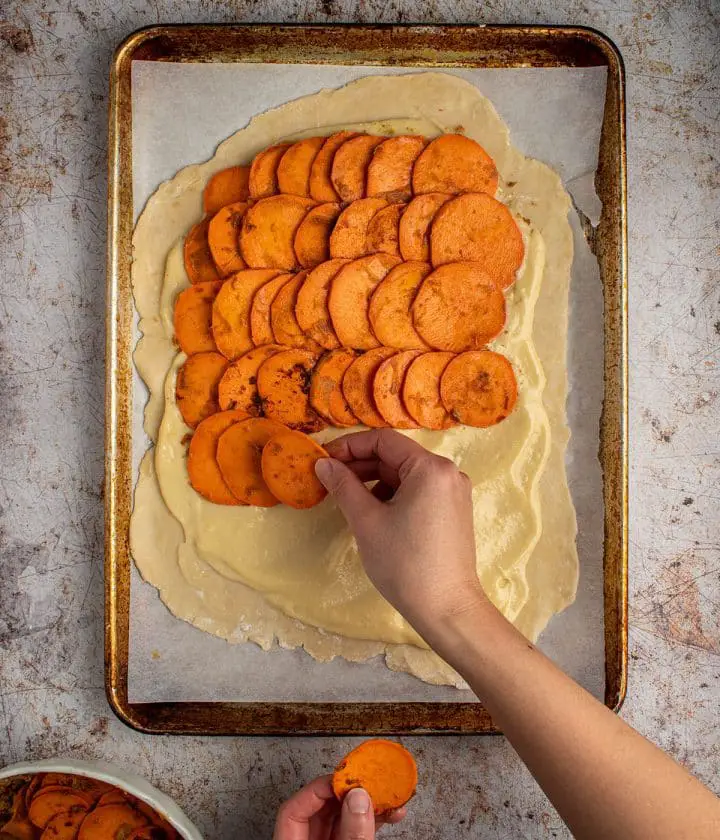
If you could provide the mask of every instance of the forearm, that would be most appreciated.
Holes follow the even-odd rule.
[[[720,801],[680,767],[570,679],[508,623],[486,600],[477,598],[476,603],[436,627],[424,627],[420,630],[432,647],[466,679],[501,728],[573,832],[580,839],[614,836],[626,838],[693,838],[697,840],[718,836],[720,829]]]

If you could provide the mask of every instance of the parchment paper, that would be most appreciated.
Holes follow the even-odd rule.
[[[319,664],[302,650],[261,650],[253,644],[231,645],[171,616],[150,584],[144,583],[133,566],[131,580],[128,690],[130,702],[201,701],[412,701],[466,702],[474,698],[470,692],[428,685],[409,675],[389,671],[380,658],[356,665],[341,659]],[[245,125],[255,114],[324,88],[335,88],[362,76],[416,72],[416,68],[249,64],[188,64],[132,62],[133,184],[135,221],[155,188],[186,165],[211,158],[218,143]],[[569,377],[568,419],[572,434],[567,453],[568,479],[577,513],[580,580],[575,604],[553,619],[538,641],[541,648],[591,692],[601,698],[604,686],[603,587],[602,571],[603,537],[602,475],[597,457],[603,382],[603,298],[598,266],[585,241],[576,213],[571,214],[575,249],[570,296]],[[512,141],[524,154],[540,159],[558,171],[579,209],[595,224],[602,208],[593,188],[606,86],[606,68],[505,69],[501,70],[446,70],[473,83],[490,99],[510,128]],[[133,458],[135,473],[149,443],[141,424],[147,392],[140,378],[134,374]],[[398,117],[405,116],[398,102]]]

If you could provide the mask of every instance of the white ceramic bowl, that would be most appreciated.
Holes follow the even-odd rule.
[[[13,764],[0,769],[0,779],[21,775],[27,775],[44,772],[54,772],[72,774],[93,778],[116,786],[129,793],[148,804],[167,820],[184,840],[203,840],[203,836],[174,801],[141,777],[109,764],[98,762],[88,762],[71,759],[53,759],[41,761]]]

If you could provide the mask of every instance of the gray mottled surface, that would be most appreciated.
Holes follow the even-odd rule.
[[[104,699],[102,665],[102,497],[103,351],[107,71],[113,48],[132,29],[159,21],[293,20],[304,21],[548,22],[591,25],[608,33],[622,49],[628,70],[631,379],[631,636],[630,689],[623,716],[718,790],[720,676],[719,425],[720,287],[718,137],[720,39],[717,2],[533,2],[454,2],[309,2],[207,2],[71,0],[6,0],[0,6],[0,512],[0,758],[3,762],[57,755],[107,759],[137,770],[175,797],[211,839],[268,837],[276,804],[305,779],[332,765],[348,744],[347,739],[160,739],[134,734],[113,718]],[[407,739],[421,761],[420,791],[407,822],[391,835],[404,838],[566,837],[567,832],[503,739]]]

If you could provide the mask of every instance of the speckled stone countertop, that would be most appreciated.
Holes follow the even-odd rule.
[[[109,60],[116,44],[137,27],[160,22],[206,21],[512,22],[592,25],[608,34],[621,49],[627,66],[630,263],[631,442],[630,671],[623,716],[719,792],[720,723],[720,504],[720,286],[718,129],[720,20],[717,3],[554,0],[492,2],[296,0],[286,2],[143,0],[5,0],[0,11],[0,467],[0,763],[60,755],[110,760],[139,772],[177,799],[210,840],[269,838],[276,805],[305,780],[331,767],[350,739],[241,739],[153,738],[135,733],[112,717],[103,690],[103,535],[102,500],[106,191],[106,117]],[[537,838],[570,836],[528,773],[503,738],[406,738],[420,762],[420,793],[406,822],[387,836],[410,838]]]

